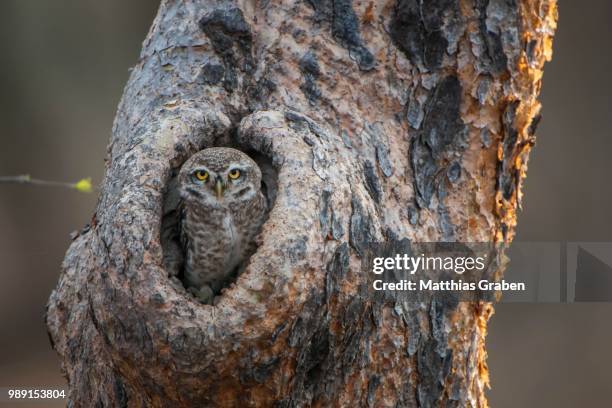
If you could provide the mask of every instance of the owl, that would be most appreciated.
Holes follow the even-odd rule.
[[[184,261],[184,281],[189,290],[203,303],[211,304],[216,294],[236,277],[239,267],[255,249],[255,239],[264,221],[267,210],[267,200],[262,191],[261,185],[262,173],[257,163],[244,153],[232,148],[216,147],[202,150],[191,157],[182,167],[178,176],[178,185],[180,196],[180,239],[185,256]]]

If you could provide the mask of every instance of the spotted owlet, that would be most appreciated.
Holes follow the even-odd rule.
[[[180,238],[185,252],[184,269],[185,282],[190,291],[204,303],[210,304],[217,293],[234,278],[239,266],[255,248],[255,238],[264,221],[267,207],[267,201],[261,190],[261,181],[262,175],[259,167],[251,158],[241,151],[231,148],[218,147],[204,149],[191,157],[181,168],[178,178],[181,202]]]

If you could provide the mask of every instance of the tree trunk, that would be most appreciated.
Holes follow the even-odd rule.
[[[412,242],[448,241],[511,242],[520,198],[520,188],[539,115],[538,97],[544,62],[551,58],[551,42],[556,23],[556,0],[403,0],[381,1],[321,0],[214,1],[210,0],[164,0],[126,87],[115,120],[100,197],[94,218],[69,247],[57,288],[50,297],[46,319],[53,345],[61,357],[73,406],[258,406],[369,406],[378,407],[487,406],[484,391],[488,381],[484,342],[491,304],[392,301],[368,296],[368,279],[359,262],[368,243],[408,238]],[[279,176],[276,199],[247,268],[215,306],[202,305],[171,281],[163,266],[160,233],[167,187],[185,159],[202,148],[221,145],[234,146],[266,156]]]

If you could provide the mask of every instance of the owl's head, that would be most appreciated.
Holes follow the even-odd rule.
[[[179,175],[180,192],[183,200],[215,207],[224,206],[237,202],[250,200],[261,188],[261,172],[258,165],[246,154],[236,149],[224,147],[215,147],[202,150],[190,157],[181,168]]]

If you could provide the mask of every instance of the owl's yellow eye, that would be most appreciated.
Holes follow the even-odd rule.
[[[205,181],[208,179],[209,175],[209,174],[207,171],[203,170],[196,170],[194,173],[195,178],[200,181]]]
[[[230,179],[234,180],[238,179],[241,175],[241,173],[239,169],[231,169],[228,175]]]

